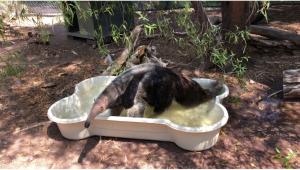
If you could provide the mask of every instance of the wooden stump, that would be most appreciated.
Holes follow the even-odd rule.
[[[300,99],[300,69],[296,69],[292,70],[287,70],[283,71],[283,88],[284,98],[287,99],[296,99],[296,98]]]

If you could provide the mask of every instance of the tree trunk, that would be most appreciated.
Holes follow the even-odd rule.
[[[245,1],[223,1],[222,4],[222,26],[225,31],[232,30],[230,31],[234,31],[236,29],[235,26],[238,26],[241,30],[245,29],[248,24],[249,26],[249,21],[247,22],[249,15],[249,2]]]
[[[238,26],[238,30],[244,30],[249,24],[250,20],[248,19],[249,15],[249,2],[245,1],[223,1],[222,4],[222,31],[223,37],[228,32],[236,32]],[[226,42],[225,47],[229,50],[233,52],[237,57],[241,57],[243,55],[243,51],[245,44],[242,42],[235,44],[231,44],[233,43]],[[231,71],[232,69],[232,65],[227,65],[224,70]]]
[[[193,7],[195,11],[195,15],[197,19],[197,20],[201,26],[202,28],[201,34],[206,32],[207,29],[212,26],[212,25],[206,13],[201,1],[191,1],[192,5],[192,7]]]
[[[192,6],[194,9],[195,10],[196,22],[199,23],[199,24],[201,28],[198,30],[202,30],[199,33],[200,35],[205,33],[212,25],[212,24],[209,19],[203,6],[201,1],[191,1],[192,5]],[[202,70],[206,70],[211,67],[213,66],[213,64],[210,60],[210,57],[208,56],[201,56],[201,64],[200,69]]]

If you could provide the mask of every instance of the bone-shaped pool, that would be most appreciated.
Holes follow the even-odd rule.
[[[174,142],[180,147],[187,150],[198,151],[210,148],[217,142],[220,128],[226,124],[228,119],[228,114],[226,109],[221,103],[224,98],[228,96],[229,92],[228,88],[225,84],[215,99],[191,108],[186,108],[173,101],[172,106],[159,116],[152,113],[152,108],[148,106],[145,112],[145,117],[141,118],[137,118],[122,116],[110,116],[110,109],[100,114],[92,121],[91,126],[87,129],[84,128],[84,122],[86,119],[94,100],[115,77],[113,76],[99,76],[84,80],[75,86],[75,93],[56,102],[48,109],[48,117],[51,121],[56,122],[62,135],[66,138],[71,139],[81,139],[96,135],[138,139],[157,140]],[[199,78],[194,78],[202,87],[209,90],[213,85],[216,80]]]

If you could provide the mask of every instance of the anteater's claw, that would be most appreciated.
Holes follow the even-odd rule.
[[[90,122],[86,121],[84,125],[85,128],[89,128],[90,124]]]

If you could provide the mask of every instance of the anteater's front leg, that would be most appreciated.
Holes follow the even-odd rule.
[[[141,81],[138,86],[136,94],[134,99],[134,103],[132,107],[128,109],[127,110],[127,116],[130,117],[143,117],[146,105],[146,101],[144,99],[146,95],[144,90],[142,81]]]
[[[124,108],[123,106],[119,106],[111,108],[111,116],[120,116],[120,115]]]

